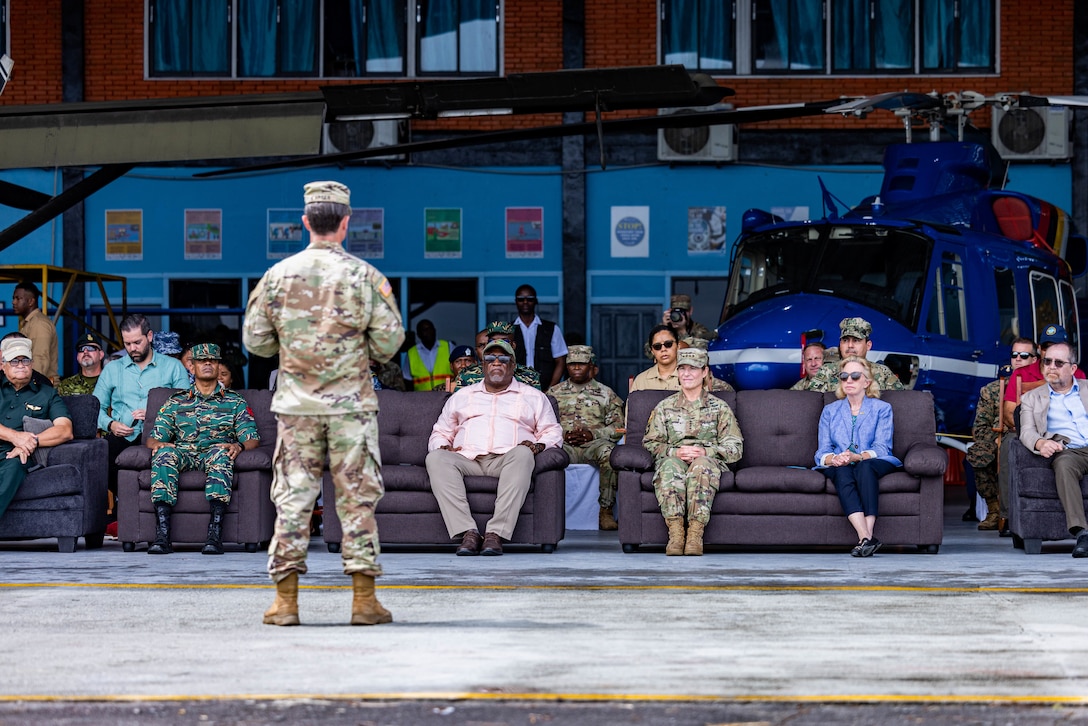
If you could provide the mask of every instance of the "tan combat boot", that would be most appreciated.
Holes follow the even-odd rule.
[[[276,597],[273,604],[264,614],[263,623],[281,626],[295,626],[300,624],[298,613],[297,595],[298,579],[298,571],[293,571],[276,584]]]
[[[683,554],[690,556],[701,556],[703,553],[703,540],[704,524],[697,521],[690,521],[688,526],[686,542]]]
[[[984,531],[997,530],[1000,516],[999,502],[997,498],[991,500],[987,500],[987,516],[978,525],[977,529]]]
[[[618,524],[613,515],[612,509],[609,507],[601,507],[599,515],[599,530],[606,531],[613,531],[618,529]]]
[[[673,516],[665,518],[669,533],[669,539],[664,553],[669,556],[680,555],[684,555],[685,541],[685,535],[684,520],[682,516]]]
[[[393,622],[392,614],[380,604],[375,595],[373,576],[360,573],[353,573],[353,595],[351,625],[372,625]]]

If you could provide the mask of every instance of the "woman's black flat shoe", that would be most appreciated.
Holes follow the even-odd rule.
[[[859,556],[864,557],[870,557],[876,553],[882,547],[882,543],[879,539],[875,538],[864,540],[860,548],[861,551]]]

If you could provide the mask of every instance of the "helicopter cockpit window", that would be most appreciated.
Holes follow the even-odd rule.
[[[1032,308],[1034,312],[1035,333],[1037,337],[1047,325],[1063,325],[1058,295],[1057,282],[1051,275],[1038,271],[1031,271],[1029,278],[1032,299]]]
[[[1017,315],[1016,285],[1013,271],[1008,268],[994,270],[1000,331],[999,338],[1001,345],[1011,345],[1012,341],[1020,335],[1020,327]]]
[[[967,340],[968,336],[963,279],[963,265],[959,255],[951,252],[945,252],[942,256],[941,264],[936,269],[936,287],[927,322],[927,332],[942,335],[955,340]]]
[[[1071,284],[1067,281],[1060,281],[1060,289],[1063,317],[1063,324],[1067,331],[1070,337],[1070,342],[1074,350],[1078,352],[1078,360],[1079,358],[1079,325],[1077,304],[1074,290]]]
[[[806,274],[812,265],[819,247],[819,240],[810,240],[804,228],[772,232],[757,236],[743,242],[735,260],[726,301],[727,308],[732,310],[778,294],[793,293],[802,291]]]

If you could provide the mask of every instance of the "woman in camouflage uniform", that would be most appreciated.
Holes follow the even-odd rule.
[[[680,392],[660,402],[651,413],[643,443],[655,460],[654,489],[669,531],[666,555],[701,555],[703,551],[703,531],[710,517],[713,500],[719,487],[721,474],[728,470],[727,465],[741,459],[743,440],[735,416],[725,402],[709,393],[710,376],[707,352],[696,348],[687,348],[677,353],[677,372],[681,388]],[[685,517],[688,524],[685,533]]]

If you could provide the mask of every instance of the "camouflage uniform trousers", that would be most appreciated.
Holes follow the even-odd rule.
[[[599,471],[599,505],[603,508],[612,508],[616,502],[617,476],[610,463],[610,455],[616,444],[608,439],[596,439],[583,446],[577,447],[564,443],[563,448],[569,456],[571,464],[588,464],[596,466]]]
[[[992,429],[999,423],[1001,406],[999,382],[995,381],[988,384],[981,389],[972,431],[975,442],[967,449],[966,459],[971,465],[975,475],[975,483],[978,494],[988,501],[999,497],[997,457],[998,433]],[[1016,436],[1010,432],[1004,436]]]
[[[200,453],[170,445],[157,448],[152,455],[151,496],[152,503],[163,503],[172,507],[177,504],[178,490],[178,479],[181,472],[193,470],[202,470],[206,473],[205,494],[207,500],[229,504],[231,497],[234,469],[234,464],[226,448],[215,446]]]
[[[306,559],[310,538],[310,521],[316,500],[320,492],[326,454],[335,491],[335,507],[343,529],[342,552],[343,571],[347,574],[361,573],[379,577],[383,573],[377,562],[380,551],[375,509],[384,492],[380,468],[381,464],[376,414],[371,412],[337,415],[277,415],[278,438],[273,461],[273,479],[271,495],[277,514],[274,535],[269,547],[268,570],[273,581],[277,583],[293,571],[303,575],[307,570]]]
[[[723,464],[708,457],[697,457],[689,464],[678,457],[663,457],[656,462],[653,484],[663,517],[685,516],[689,522],[696,521],[705,524],[709,522],[713,500],[719,488],[721,475],[725,469]]]

